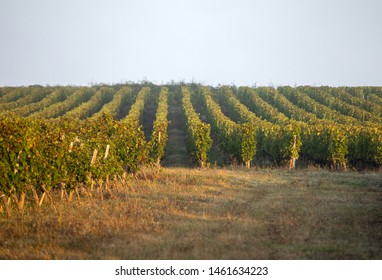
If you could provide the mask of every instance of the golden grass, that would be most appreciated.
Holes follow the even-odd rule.
[[[205,169],[166,168],[158,172],[145,170],[146,180],[143,175],[139,180],[131,179],[124,186],[116,182],[112,189],[112,197],[107,193],[102,196],[94,190],[92,199],[82,196],[80,201],[76,196],[71,203],[60,200],[59,193],[53,194],[54,208],[46,201],[40,209],[29,200],[22,214],[15,210],[9,219],[5,213],[0,213],[0,259],[382,259],[382,173],[344,173],[302,170],[291,172],[284,170]]]

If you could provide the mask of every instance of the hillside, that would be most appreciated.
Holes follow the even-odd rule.
[[[40,87],[0,88],[0,217],[0,259],[381,259],[381,201],[382,131],[381,127],[382,89],[377,87],[344,88],[312,87],[249,88],[245,87],[210,87],[196,84],[182,85],[125,84],[87,87]]]
[[[380,167],[382,163],[382,89],[378,87],[345,87],[341,88],[319,87],[286,87],[272,88],[222,87],[214,88],[195,84],[158,86],[151,84],[124,85],[83,87],[0,87],[0,112],[3,117],[15,116],[28,117],[32,120],[48,119],[54,124],[61,120],[79,119],[84,120],[101,118],[104,113],[119,121],[135,118],[145,135],[143,141],[150,142],[158,106],[158,96],[161,89],[168,90],[168,106],[165,117],[168,123],[168,143],[164,143],[164,153],[160,156],[165,166],[194,166],[200,164],[199,148],[192,143],[209,139],[212,143],[206,151],[205,163],[223,165],[238,164],[276,166],[292,163],[302,166],[309,164],[345,169],[349,166],[356,168]],[[201,136],[189,135],[183,100],[186,90],[190,96],[190,111],[194,111],[198,114],[192,118],[194,123],[197,118],[211,127],[202,140]],[[130,110],[135,103],[138,109]]]

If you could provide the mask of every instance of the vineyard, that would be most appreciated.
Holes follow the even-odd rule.
[[[281,87],[277,88],[265,87],[254,88],[230,86],[212,87],[195,84],[183,84],[160,86],[149,84],[110,85],[86,87],[45,87],[37,86],[0,88],[0,195],[7,210],[13,200],[18,208],[22,208],[26,194],[31,194],[39,205],[52,189],[61,190],[64,195],[72,196],[79,186],[86,188],[103,185],[107,188],[111,181],[135,174],[144,166],[193,166],[206,167],[212,165],[244,165],[248,168],[266,162],[273,166],[287,166],[293,170],[301,162],[345,171],[350,168],[382,168],[382,87]],[[187,150],[175,160],[171,160],[174,146],[187,146]]]

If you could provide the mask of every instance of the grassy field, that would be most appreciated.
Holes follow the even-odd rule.
[[[323,170],[299,170],[291,172],[278,169],[245,170],[241,169],[215,169],[165,168],[158,172],[146,170],[145,175],[139,174],[138,180],[132,178],[124,183],[115,183],[111,192],[94,190],[91,198],[85,196],[75,197],[71,203],[60,199],[59,191],[53,195],[53,204],[46,200],[40,209],[29,200],[22,213],[14,209],[11,218],[0,212],[0,259],[382,259],[382,174],[374,172],[358,173],[354,172],[342,173]]]

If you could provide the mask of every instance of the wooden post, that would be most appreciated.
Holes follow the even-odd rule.
[[[295,169],[295,162],[296,160],[293,156],[290,160],[290,164],[289,168],[290,170]]]
[[[91,165],[94,165],[95,163],[98,151],[96,148],[93,153],[93,155],[91,161]]]
[[[107,144],[105,152],[104,159],[106,159],[108,157],[110,146],[111,145]]]
[[[94,181],[91,177],[91,180],[90,191],[93,192],[94,185]]]
[[[106,175],[105,185],[107,189],[108,187],[109,189],[109,183],[110,185],[109,179],[109,175]]]
[[[43,193],[40,200],[38,204],[39,206],[40,208],[44,200],[46,194],[44,191]]]
[[[51,204],[51,205],[54,209],[55,211],[56,209],[56,208],[54,204],[54,201],[51,195],[50,196],[50,192],[47,188],[46,190],[46,186],[43,184],[41,187],[48,198]]]

